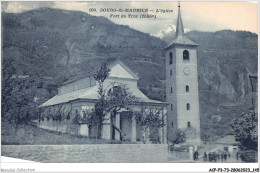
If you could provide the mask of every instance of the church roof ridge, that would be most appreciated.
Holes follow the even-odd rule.
[[[139,78],[139,76],[131,69],[121,60],[119,59],[117,59],[113,61],[108,64],[108,67],[112,67],[113,65],[118,63],[119,64],[123,66],[127,71],[128,72],[136,79],[138,80]]]

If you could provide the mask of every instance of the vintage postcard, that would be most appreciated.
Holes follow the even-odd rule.
[[[167,1],[163,2],[155,1],[144,2],[138,1],[1,1],[1,89],[1,153],[2,163],[1,172],[29,172],[58,171],[63,172],[112,171],[121,171],[222,172],[259,172],[258,157],[258,2],[238,1]],[[114,164],[101,168],[100,163],[124,163],[131,168],[118,167]],[[154,163],[150,166],[130,166],[136,163]],[[42,163],[56,163],[54,167],[42,166]],[[72,167],[65,163],[73,163],[82,165]]]

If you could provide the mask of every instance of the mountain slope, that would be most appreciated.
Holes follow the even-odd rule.
[[[17,15],[3,13],[2,17],[3,21],[3,36],[4,56],[18,56],[16,64],[20,74],[30,74],[35,72],[31,65],[38,69],[37,73],[52,76],[60,75],[63,71],[70,74],[64,78],[68,78],[77,74],[85,72],[93,68],[105,60],[110,59],[120,58],[124,59],[130,63],[140,75],[140,78],[145,78],[142,76],[149,74],[138,68],[140,64],[132,60],[155,62],[156,63],[148,63],[148,68],[152,68],[160,71],[157,64],[163,65],[162,59],[161,48],[164,42],[159,39],[132,29],[127,26],[117,25],[105,18],[92,16],[82,12],[70,11],[46,8],[42,8],[37,10],[25,12]],[[153,82],[160,84],[159,78],[157,79]],[[160,78],[163,78],[163,73],[160,73]]]
[[[162,39],[157,38],[122,25],[116,25],[106,18],[93,16],[82,12],[62,10],[46,8],[41,8],[36,10],[16,14],[6,13],[2,13],[3,53],[3,58],[8,58],[13,57],[15,60],[14,65],[19,74],[26,74],[38,78],[44,76],[49,76],[54,78],[54,84],[59,86],[63,82],[71,77],[84,73],[98,66],[105,61],[111,61],[117,58],[122,60],[139,75],[140,79],[138,83],[139,88],[150,98],[165,101],[165,56],[162,48],[171,40],[174,34],[168,35]],[[257,74],[257,35],[249,32],[224,30],[216,32],[203,32],[193,31],[186,34],[187,37],[199,44],[198,51],[198,61],[200,104],[202,128],[204,132],[208,131],[211,116],[215,114],[222,115],[224,125],[243,111],[247,111],[251,107],[251,88],[248,76],[252,74]],[[228,126],[217,132],[222,135]]]

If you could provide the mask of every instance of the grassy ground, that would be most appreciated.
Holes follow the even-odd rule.
[[[63,134],[46,130],[37,128],[30,125],[23,125],[19,126],[17,131],[15,134],[15,129],[13,125],[6,122],[2,122],[1,125],[1,144],[4,145],[50,145],[71,144],[103,144],[118,143],[118,142],[110,140],[100,139],[96,139],[79,136],[72,135],[68,134]]]

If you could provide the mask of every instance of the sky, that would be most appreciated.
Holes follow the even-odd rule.
[[[97,16],[104,16],[118,24],[127,25],[132,28],[156,36],[161,36],[165,33],[175,30],[176,21],[178,12],[178,5],[177,1],[173,2],[166,1],[164,2],[157,2],[153,1],[147,2],[134,1],[122,2],[110,2],[98,1],[94,2],[86,1],[53,1],[49,2],[43,1],[11,1],[3,2],[2,0],[2,11],[6,12],[17,13],[42,7],[48,7],[61,9],[81,11]],[[225,29],[249,31],[254,33],[258,33],[258,4],[253,2],[213,2],[215,1],[207,2],[181,2],[181,13],[185,31],[195,30],[212,32]],[[114,18],[110,18],[111,12],[101,12],[100,10],[105,8],[127,8],[131,9],[142,8],[156,11],[156,9],[161,9],[165,10],[168,9],[174,11],[170,13],[158,13],[149,11],[148,14],[157,15],[155,20],[153,17],[152,19]],[[90,12],[90,8],[96,8],[97,12]],[[148,13],[129,13],[132,14],[146,14]],[[112,13],[121,15],[122,13]]]

